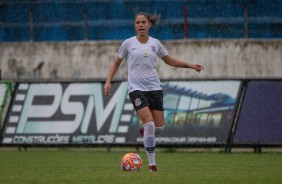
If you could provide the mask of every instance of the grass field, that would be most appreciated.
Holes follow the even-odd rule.
[[[108,152],[104,150],[80,149],[35,150],[20,151],[14,150],[0,150],[0,184],[27,183],[37,184],[40,183],[52,184],[57,183],[64,183],[68,184],[73,183],[77,184],[92,183],[98,184],[117,183],[140,183],[144,184],[149,183],[175,184],[177,183],[194,184],[192,183],[202,184],[206,183],[211,184],[233,184],[250,183],[259,184],[282,183],[282,153],[235,153],[229,154],[210,152],[199,153],[195,152],[175,152],[157,151],[158,173],[153,173],[148,171],[147,160],[143,151],[138,153],[143,159],[143,166],[140,172],[125,172],[120,169],[120,160],[123,155],[128,152],[133,152],[136,150],[115,150]]]

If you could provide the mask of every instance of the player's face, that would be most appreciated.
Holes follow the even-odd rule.
[[[142,15],[138,15],[137,17],[136,15],[135,22],[135,29],[137,33],[137,35],[141,36],[148,35],[148,31],[151,26],[151,24],[147,18],[145,17],[147,16]]]

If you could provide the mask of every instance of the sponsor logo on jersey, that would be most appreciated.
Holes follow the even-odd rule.
[[[140,98],[137,98],[134,100],[135,106],[140,106],[141,105],[141,101]]]
[[[156,53],[156,49],[154,45],[152,46],[151,47],[152,52]]]

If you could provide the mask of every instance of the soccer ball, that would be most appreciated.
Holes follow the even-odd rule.
[[[138,154],[134,153],[128,153],[124,155],[121,160],[121,168],[125,171],[138,171],[140,170],[142,165],[142,161],[141,157]]]

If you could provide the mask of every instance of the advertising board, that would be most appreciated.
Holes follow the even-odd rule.
[[[10,110],[7,116],[3,132],[2,139],[2,144],[118,144],[143,144],[143,139],[139,133],[139,130],[142,125],[140,121],[137,117],[127,93],[127,82],[115,82],[112,84],[111,95],[109,98],[103,94],[103,83],[99,82],[90,82],[70,83],[66,82],[56,83],[18,83]],[[215,81],[163,81],[164,100],[165,130],[156,138],[157,144],[225,144],[232,123],[241,82],[239,81]]]
[[[242,104],[241,111],[237,125],[236,132],[234,138],[234,143],[239,144],[282,144],[282,118],[281,114],[282,110],[282,80],[273,81],[275,80],[264,80],[266,81],[260,80],[262,81],[251,81],[248,83],[246,93]]]

